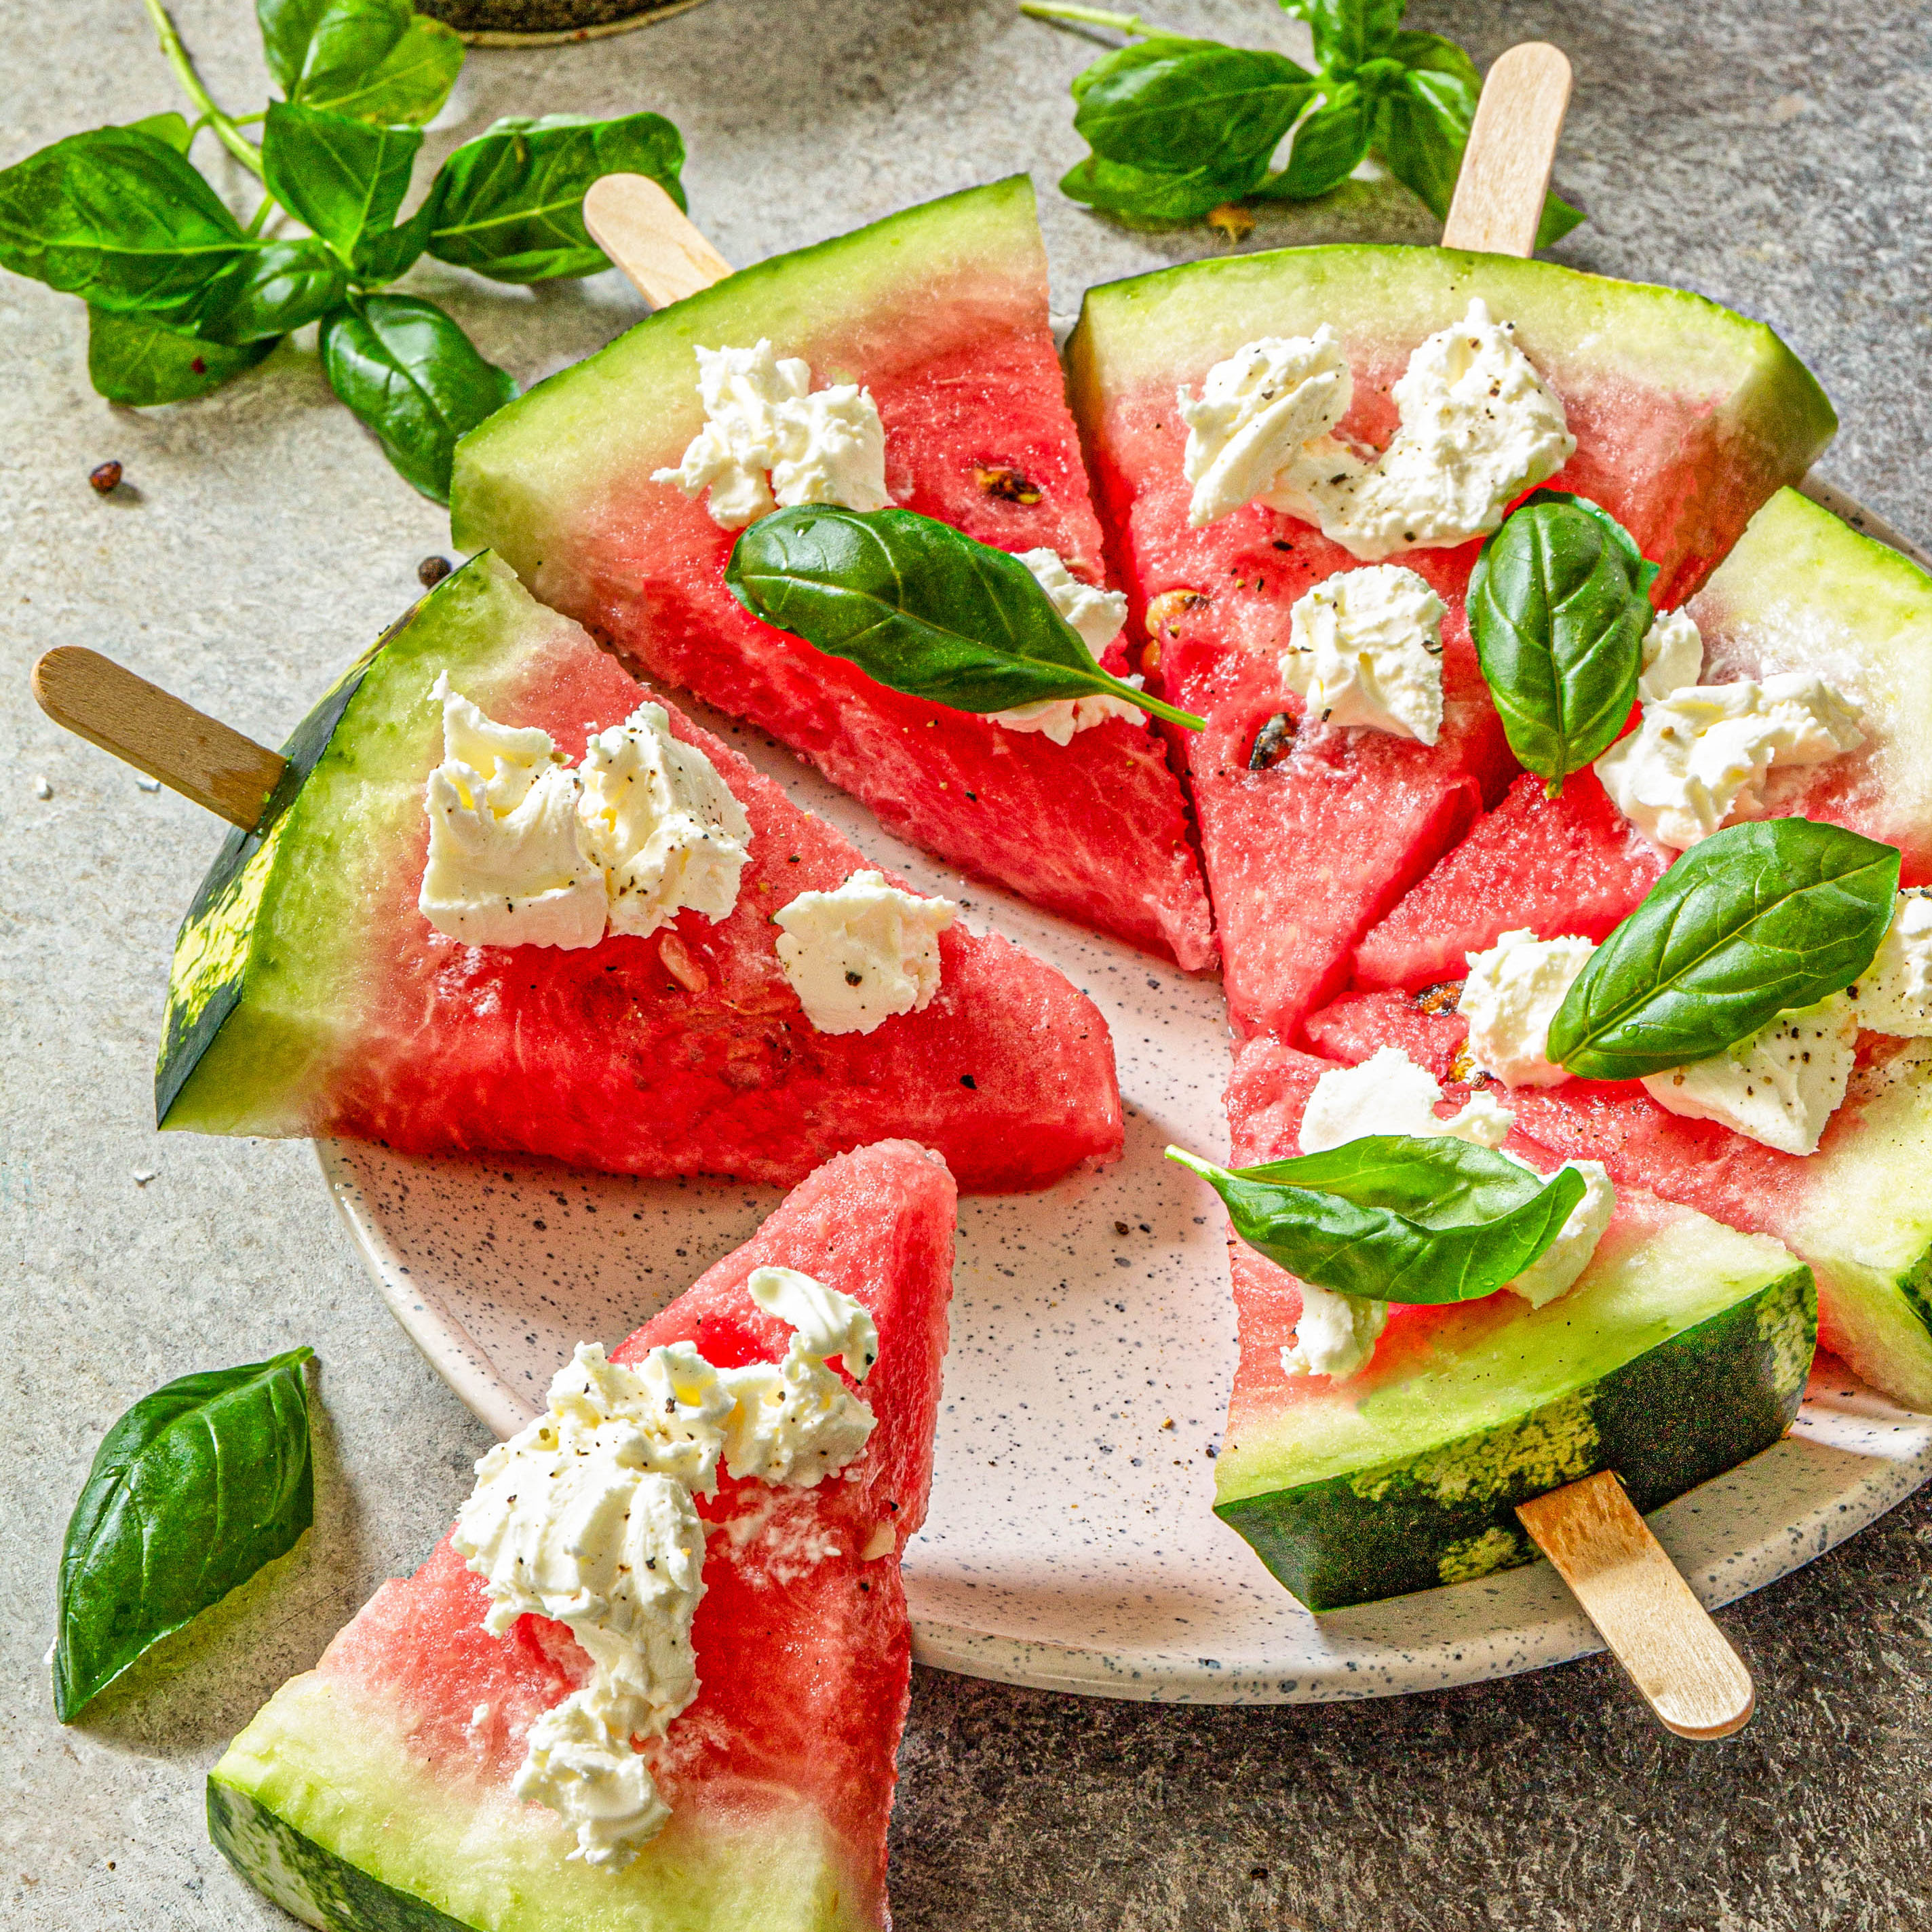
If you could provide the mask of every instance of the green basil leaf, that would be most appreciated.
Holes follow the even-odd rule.
[[[94,391],[112,402],[136,406],[159,405],[200,397],[260,363],[275,347],[277,338],[269,338],[233,347],[160,326],[144,315],[116,314],[90,306],[88,370]]]
[[[600,122],[572,116],[503,120],[451,154],[438,177],[430,199],[435,210],[428,248],[436,257],[500,280],[521,283],[596,273],[609,263],[584,226],[580,206],[586,189],[602,175],[618,172],[643,174],[658,182],[681,208],[686,204],[679,178],[685,154],[682,140],[674,124],[653,112]]]
[[[58,1578],[57,1637],[51,1661],[56,1714],[66,1724],[155,1643],[183,1627],[295,1544],[313,1521],[313,1474],[304,1366],[313,1353],[304,1346],[260,1364],[184,1377],[144,1397],[116,1423],[100,1444],[68,1528]]]
[[[1634,1078],[1706,1060],[1760,1033],[1783,1011],[1807,1007],[1852,983],[1869,965],[1892,918],[1901,858],[1898,850],[1834,826],[1794,818],[1738,824],[1718,831],[1677,858],[1635,912],[1611,932],[1571,988],[1549,1028],[1548,1056],[1580,1077],[1604,1080]]]
[[[1312,95],[1316,82],[1304,68],[1280,54],[1226,46],[1214,42],[1156,37],[1102,57],[1083,74],[1074,125],[1099,157],[1149,171],[1186,174],[1200,167],[1204,155],[1227,161],[1237,156],[1270,155]]]
[[[210,282],[182,320],[187,327],[215,342],[236,344],[280,336],[324,315],[340,302],[348,292],[348,279],[343,265],[325,243],[311,236],[296,239],[253,244],[249,255]]]
[[[320,344],[324,369],[333,391],[379,440],[394,467],[421,493],[446,504],[456,441],[515,396],[515,383],[507,373],[484,360],[457,323],[436,305],[414,297],[373,294],[354,298],[323,320]]]
[[[861,668],[888,688],[981,715],[1044,700],[1108,693],[1175,722],[1202,729],[1201,722],[1148,697],[1103,671],[1022,561],[937,521],[896,508],[861,513],[834,506],[805,505],[778,511],[748,526],[736,541],[724,577],[728,588],[756,616]]]
[[[356,262],[367,238],[392,230],[410,185],[412,165],[424,137],[418,128],[374,127],[338,114],[278,101],[268,108],[261,149],[266,184],[279,202],[328,244],[345,262]]]
[[[447,98],[465,56],[461,38],[441,21],[414,14],[410,0],[256,0],[268,69],[289,100],[372,123],[418,124],[433,118]]]
[[[1439,1305],[1493,1294],[1526,1270],[1551,1246],[1586,1191],[1582,1175],[1568,1167],[1546,1180],[1496,1152],[1453,1137],[1366,1136],[1328,1151],[1228,1172],[1171,1147],[1168,1156],[1206,1178],[1222,1198],[1239,1238],[1303,1280],[1346,1296]]]
[[[212,280],[244,261],[257,247],[185,158],[163,140],[137,129],[105,128],[68,137],[0,172],[0,265],[114,312],[142,311],[166,323],[190,318]]]
[[[1461,80],[1472,98],[1480,94],[1481,74],[1464,49],[1444,37],[1420,32],[1406,31],[1396,33],[1385,50],[1388,57],[1406,68],[1437,71]]]
[[[445,104],[464,63],[466,50],[460,34],[438,19],[416,14],[382,59],[373,68],[353,74],[319,75],[304,86],[299,96],[302,103],[375,124],[421,125],[431,120]]]
[[[1355,81],[1350,80],[1325,86],[1321,104],[1294,127],[1287,166],[1265,178],[1250,198],[1301,200],[1329,192],[1348,176],[1368,152],[1376,113],[1375,100]]]
[[[1582,211],[1573,206],[1552,189],[1546,194],[1534,245],[1538,250],[1550,247],[1588,218]]]
[[[133,131],[146,134],[162,142],[185,156],[191,145],[193,134],[184,116],[177,112],[165,111],[125,124]]]
[[[1132,226],[1161,227],[1196,222],[1223,203],[1241,200],[1253,191],[1264,176],[1270,155],[1261,153],[1229,163],[1217,159],[1188,174],[1167,173],[1138,169],[1091,154],[1068,172],[1058,185],[1070,198],[1105,212]]]
[[[1324,71],[1339,74],[1351,70],[1388,52],[1394,39],[1408,0],[1280,0],[1284,10],[1304,20],[1311,28],[1317,61]]]
[[[1537,490],[1484,542],[1471,579],[1467,611],[1479,658],[1511,749],[1526,769],[1544,777],[1550,796],[1559,793],[1564,777],[1602,754],[1620,734],[1635,703],[1642,640],[1654,614],[1647,592],[1658,572],[1618,523],[1595,504],[1563,492]]]

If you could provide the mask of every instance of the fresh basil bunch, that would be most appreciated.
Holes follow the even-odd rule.
[[[1167,1156],[1206,1178],[1223,1199],[1238,1236],[1301,1280],[1344,1295],[1413,1304],[1450,1304],[1492,1294],[1529,1268],[1552,1244],[1586,1190],[1582,1174],[1568,1167],[1546,1179],[1495,1151],[1448,1136],[1366,1136],[1327,1151],[1228,1171],[1172,1146]]]
[[[1545,778],[1548,796],[1560,794],[1564,778],[1606,751],[1624,728],[1636,699],[1642,640],[1654,616],[1648,592],[1658,572],[1619,523],[1594,502],[1567,493],[1538,489],[1484,542],[1470,581],[1467,611],[1480,662],[1512,750],[1526,769]]]
[[[1072,82],[1076,128],[1093,150],[1060,184],[1066,194],[1136,226],[1188,224],[1231,202],[1311,199],[1337,187],[1367,155],[1373,154],[1440,218],[1446,218],[1480,90],[1480,77],[1469,57],[1453,42],[1429,33],[1400,31],[1406,0],[1279,0],[1311,28],[1318,69],[1312,73],[1280,53],[1166,34],[1134,16],[1054,0],[1022,0],[1022,10],[1034,16],[1109,28],[1133,37],[1136,43],[1096,60]],[[1536,245],[1549,246],[1585,218],[1553,192],[1546,202]],[[1274,166],[1276,150],[1292,134],[1283,166]]]
[[[514,394],[512,378],[485,360],[446,311],[420,297],[377,293],[425,254],[502,282],[523,283],[593,273],[608,265],[581,220],[584,192],[603,172],[632,171],[656,178],[681,205],[682,140],[670,122],[648,112],[601,122],[567,116],[502,121],[452,154],[414,214],[400,220],[425,123],[446,100],[464,56],[460,38],[402,0],[256,0],[267,65],[284,96],[260,115],[231,117],[210,98],[159,0],[144,0],[173,70],[200,112],[192,125],[178,112],[73,135],[0,172],[0,265],[88,302],[90,379],[115,403],[152,406],[203,395],[260,362],[288,332],[319,321],[322,367],[335,393],[375,435],[398,470],[424,495],[446,502],[454,442]],[[264,196],[249,224],[241,224],[188,159],[194,137],[206,128],[263,184]],[[284,212],[312,232],[292,239],[264,232]],[[259,148],[241,130],[262,123]]]
[[[1547,1055],[1576,1076],[1601,1081],[1635,1078],[1706,1060],[1759,1034],[1783,1012],[1808,1006],[1852,983],[1870,964],[1894,915],[1901,856],[1896,848],[1829,824],[1790,817],[1722,828],[1676,860],[1637,909],[1610,933],[1570,989],[1548,1028]]]

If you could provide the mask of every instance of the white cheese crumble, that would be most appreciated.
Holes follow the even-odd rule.
[[[1814,671],[1791,671],[1754,680],[1684,687],[1644,706],[1640,725],[1596,760],[1593,769],[1620,811],[1658,847],[1683,850],[1733,820],[1762,809],[1763,782],[1772,765],[1816,764],[1857,748],[1864,742],[1859,710]]]
[[[1638,696],[1643,704],[1658,702],[1685,687],[1696,686],[1702,672],[1704,648],[1699,628],[1688,611],[1681,608],[1655,615],[1642,640]]]
[[[1762,1032],[1708,1059],[1644,1078],[1641,1083],[1660,1106],[1679,1116],[1718,1121],[1744,1136],[1792,1155],[1813,1154],[1831,1114],[1844,1100],[1853,1063],[1859,1021],[1858,1005],[1838,993],[1809,1008],[1781,1012]]]
[[[776,944],[781,968],[814,1028],[824,1034],[871,1033],[888,1018],[927,1007],[938,992],[942,970],[938,936],[952,924],[958,908],[949,900],[920,897],[888,884],[880,873],[867,869],[852,874],[836,891],[802,892],[774,916],[783,933]]]
[[[526,1612],[565,1623],[592,1659],[590,1681],[532,1724],[514,1794],[555,1810],[576,1836],[572,1857],[613,1868],[628,1864],[670,1815],[633,1739],[662,1736],[698,1694],[691,1622],[704,1592],[704,1528],[693,1497],[715,1493],[720,1457],[733,1477],[805,1489],[844,1466],[864,1448],[875,1418],[826,1363],[825,1343],[834,1343],[856,1379],[862,1379],[878,1351],[872,1316],[854,1300],[792,1270],[755,1270],[748,1284],[755,1301],[799,1326],[783,1361],[718,1371],[688,1342],[653,1349],[634,1367],[611,1364],[598,1346],[584,1344],[552,1382],[547,1412],[476,1464],[477,1484],[452,1533],[453,1544],[484,1581],[490,1604],[484,1628],[500,1636]]]
[[[672,736],[664,707],[646,702],[626,722],[592,736],[580,768],[570,768],[543,730],[500,725],[450,687],[445,673],[430,692],[444,708],[445,759],[430,775],[424,794],[430,844],[418,904],[432,927],[472,945],[542,944],[572,949],[598,944],[606,930],[648,936],[688,909],[718,921],[734,909],[752,832],[745,811],[705,754]]]
[[[1909,1037],[1932,1037],[1932,888],[1910,888],[1899,892],[1894,916],[1870,965],[1850,991],[1861,1027],[1884,1034]]]
[[[1492,948],[1465,955],[1469,970],[1457,1006],[1468,1022],[1468,1047],[1472,1063],[1511,1088],[1560,1084],[1571,1076],[1546,1058],[1548,1028],[1556,1012],[1596,949],[1592,940],[1572,934],[1541,941],[1532,929],[1522,928],[1502,934]]]
[[[1058,553],[1044,547],[1018,554],[1018,560],[1025,565],[1097,663],[1102,652],[1119,634],[1126,619],[1127,601],[1124,596],[1094,586],[1073,577]],[[1138,708],[1110,694],[1102,693],[1071,699],[1046,700],[988,714],[993,722],[1010,730],[1042,734],[1056,745],[1066,746],[1076,734],[1118,716],[1138,724],[1145,716]],[[1142,680],[1136,675],[1124,680],[1138,688]]]
[[[1443,1120],[1434,1111],[1443,1096],[1436,1080],[1400,1048],[1385,1046],[1357,1066],[1333,1070],[1318,1080],[1304,1109],[1299,1142],[1304,1154],[1321,1152],[1372,1134],[1453,1137],[1499,1150],[1515,1118],[1485,1094],[1478,1093],[1454,1115]],[[1388,1320],[1388,1302],[1342,1295],[1304,1282],[1304,1305],[1294,1343],[1281,1350],[1282,1369],[1290,1376],[1312,1372],[1344,1381],[1366,1364]],[[1539,1307],[1572,1287],[1586,1265],[1614,1211],[1615,1192],[1601,1164],[1585,1161],[1564,1164],[1584,1177],[1586,1191],[1548,1250],[1506,1286]]]
[[[808,364],[800,358],[777,357],[769,340],[760,339],[753,348],[695,349],[706,423],[676,466],[653,472],[652,482],[674,484],[692,499],[705,494],[712,519],[725,529],[740,529],[775,508],[807,503],[832,503],[861,512],[884,508],[891,500],[885,486],[884,428],[869,391],[848,382],[813,392]]]
[[[1423,578],[1400,566],[1381,565],[1337,573],[1313,586],[1292,606],[1289,644],[1279,664],[1284,683],[1306,699],[1309,715],[1335,725],[1367,727],[1435,745],[1443,717],[1441,626],[1447,607]]]
[[[438,677],[430,695],[443,707],[444,756],[428,778],[425,798],[430,844],[418,904],[432,927],[450,937],[475,945],[538,944],[573,950],[595,944],[603,935],[607,911],[604,877],[586,848],[580,814],[581,782],[542,729],[504,727],[450,688],[446,674]]]

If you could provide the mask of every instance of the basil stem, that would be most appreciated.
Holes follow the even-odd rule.
[[[1758,1034],[1782,1012],[1808,1006],[1852,983],[1870,964],[1893,916],[1900,862],[1899,850],[1833,825],[1784,818],[1727,826],[1694,846],[1671,866],[1638,908],[1610,933],[1570,990],[1548,1029],[1548,1057],[1580,1077],[1602,1080],[1632,1079],[1706,1060]]]
[[[1436,1305],[1478,1298],[1494,1292],[1524,1272],[1552,1245],[1586,1190],[1582,1175],[1567,1167],[1547,1179],[1497,1152],[1454,1138],[1367,1136],[1327,1151],[1228,1171],[1172,1146],[1167,1156],[1204,1178],[1221,1196],[1239,1238],[1301,1280],[1346,1296]]]

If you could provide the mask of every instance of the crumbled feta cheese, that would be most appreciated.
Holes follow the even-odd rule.
[[[1932,1037],[1932,888],[1912,888],[1899,892],[1894,915],[1871,964],[1850,992],[1861,1027],[1880,1033],[1910,1037]]]
[[[691,1622],[702,1595],[705,1530],[693,1498],[715,1492],[720,1456],[734,1478],[806,1489],[847,1466],[866,1446],[876,1418],[825,1361],[827,1353],[844,1354],[856,1376],[868,1368],[878,1346],[872,1316],[856,1300],[793,1270],[766,1268],[748,1283],[754,1300],[795,1328],[784,1360],[717,1370],[688,1342],[652,1350],[634,1367],[610,1363],[600,1347],[585,1344],[552,1382],[547,1412],[476,1464],[477,1484],[452,1532],[452,1544],[484,1581],[490,1604],[484,1628],[500,1636],[526,1612],[565,1623],[592,1658],[590,1680],[532,1724],[514,1793],[557,1811],[577,1839],[572,1857],[613,1868],[626,1864],[670,1815],[632,1740],[662,1736],[698,1694]]]
[[[890,1017],[926,1008],[937,993],[942,970],[938,935],[952,925],[958,908],[948,900],[920,897],[887,884],[881,873],[868,870],[855,873],[835,891],[802,892],[775,916],[783,932],[776,945],[781,967],[814,1028],[824,1034],[870,1033]]]
[[[1337,725],[1376,728],[1432,746],[1437,741],[1443,715],[1441,624],[1447,608],[1425,580],[1405,567],[1382,565],[1334,574],[1306,592],[1292,608],[1289,643],[1279,663],[1284,682],[1306,698],[1310,716]]]
[[[1813,671],[1792,671],[1754,681],[1684,687],[1644,706],[1640,725],[1597,760],[1593,768],[1617,807],[1656,844],[1670,850],[1684,850],[1732,820],[1761,809],[1765,777],[1771,766],[1816,764],[1856,748],[1864,742],[1858,710]]]
[[[1688,611],[1682,608],[1656,614],[1642,640],[1638,696],[1642,703],[1648,704],[1661,700],[1685,687],[1695,686],[1702,674],[1704,646],[1697,626]]]
[[[1593,942],[1574,934],[1539,940],[1532,928],[1504,932],[1490,950],[1466,955],[1469,970],[1456,1009],[1468,1020],[1468,1047],[1472,1062],[1510,1087],[1556,1085],[1571,1076],[1546,1058],[1548,1026],[1595,950]]]
[[[1359,1066],[1331,1070],[1319,1078],[1304,1110],[1299,1142],[1304,1154],[1325,1151],[1366,1136],[1393,1134],[1422,1137],[1444,1135],[1492,1148],[1499,1147],[1514,1124],[1514,1116],[1485,1093],[1476,1093],[1458,1112],[1444,1120],[1435,1112],[1442,1091],[1434,1078],[1397,1047],[1384,1047]]]
[[[1035,548],[1018,555],[1097,662],[1125,624],[1127,603],[1125,596],[1075,579],[1058,554],[1049,548]],[[1010,730],[1043,734],[1056,745],[1066,746],[1077,732],[1096,726],[1115,716],[1141,723],[1145,714],[1124,700],[1103,693],[1070,699],[1046,700],[988,714],[993,722]],[[1138,688],[1142,681],[1138,675],[1124,680]]]
[[[1348,1378],[1368,1363],[1388,1318],[1389,1303],[1337,1294],[1312,1283],[1301,1282],[1302,1305],[1293,1343],[1282,1347],[1279,1354],[1283,1372],[1291,1376],[1306,1374],[1327,1376],[1338,1382]]]
[[[603,935],[607,910],[603,876],[588,852],[578,809],[581,788],[578,774],[562,762],[547,732],[500,725],[450,688],[446,674],[439,677],[430,694],[443,709],[444,757],[428,779],[428,857],[418,896],[419,909],[436,930],[472,945],[539,944],[572,949],[594,945]]]
[[[1577,1160],[1565,1163],[1564,1170],[1577,1172],[1585,1181],[1585,1194],[1565,1220],[1555,1240],[1529,1267],[1507,1284],[1510,1289],[1538,1308],[1567,1292],[1574,1286],[1594,1253],[1615,1212],[1616,1195],[1605,1167],[1595,1161]]]
[[[1334,329],[1324,325],[1312,338],[1262,338],[1208,370],[1198,400],[1184,385],[1178,392],[1178,408],[1190,430],[1183,459],[1183,475],[1192,488],[1189,522],[1198,528],[1272,493],[1287,496],[1301,514],[1310,485],[1358,474],[1363,460],[1330,434],[1348,411],[1352,396],[1352,374]]]
[[[1666,1110],[1688,1118],[1716,1120],[1748,1138],[1788,1154],[1802,1156],[1814,1153],[1831,1114],[1844,1100],[1852,1070],[1859,1022],[1858,1004],[1839,993],[1810,1008],[1783,1012],[1762,1032],[1719,1054],[1682,1068],[1644,1077],[1642,1084]]]
[[[674,484],[692,499],[706,494],[709,513],[723,528],[741,528],[775,508],[812,502],[834,503],[862,512],[885,508],[891,500],[885,487],[884,429],[869,392],[848,382],[813,392],[808,364],[799,358],[776,357],[770,340],[761,339],[753,348],[695,349],[706,424],[687,447],[679,466],[654,472],[652,481]]]
[[[587,830],[589,849],[604,874],[611,931],[646,937],[670,924],[679,911],[692,909],[715,921],[728,916],[737,902],[741,874],[748,860],[749,822],[741,805],[704,752],[673,737],[664,707],[646,702],[623,725],[601,731],[590,740],[583,763],[580,810]]]

